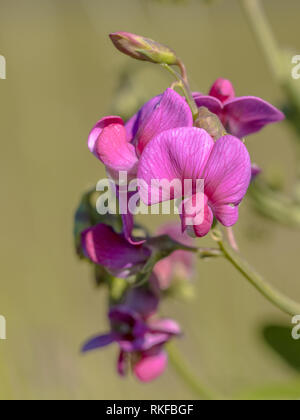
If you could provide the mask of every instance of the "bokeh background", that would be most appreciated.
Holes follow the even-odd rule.
[[[1,238],[0,313],[7,318],[7,341],[0,341],[0,399],[181,399],[195,397],[184,386],[170,367],[165,375],[152,384],[141,385],[132,378],[120,379],[115,372],[116,347],[82,357],[78,350],[87,337],[107,329],[105,292],[94,286],[90,267],[75,258],[72,234],[73,214],[82,192],[104,176],[103,168],[89,152],[86,145],[88,132],[97,119],[118,109],[129,113],[141,100],[155,95],[167,87],[171,79],[157,66],[132,61],[115,50],[108,39],[108,32],[123,30],[146,35],[173,47],[184,60],[188,68],[193,89],[205,92],[217,77],[231,78],[239,95],[258,95],[280,107],[282,94],[276,85],[246,23],[236,0],[217,1],[209,7],[199,0],[180,2],[149,0],[0,0],[0,53],[7,59],[7,80],[0,80],[1,202]],[[284,359],[262,339],[265,325],[291,325],[291,320],[272,307],[223,260],[211,262],[200,262],[198,273],[194,280],[196,296],[188,303],[173,299],[164,304],[162,312],[179,320],[186,334],[178,344],[193,370],[207,384],[228,396],[244,394],[253,388],[296,383],[293,392],[300,391],[299,365]],[[243,253],[270,282],[295,299],[300,300],[299,265],[299,231],[280,227],[256,215],[245,201],[236,233]],[[288,192],[296,173],[290,130],[283,122],[249,138],[248,146],[254,161],[264,168],[265,174],[285,173],[284,186]],[[280,44],[300,53],[299,0],[264,0],[266,11]],[[153,217],[142,220],[153,230],[167,217]],[[120,85],[120,73],[135,76],[135,84]],[[300,354],[299,346],[294,341],[291,355]],[[198,243],[209,244],[209,239],[204,239]]]

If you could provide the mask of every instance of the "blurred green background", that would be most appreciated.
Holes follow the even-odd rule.
[[[129,65],[136,74],[136,84],[133,93],[137,100],[153,96],[169,85],[170,79],[159,67],[132,61],[114,50],[107,36],[109,32],[124,30],[149,36],[174,48],[186,63],[194,90],[205,92],[217,77],[231,78],[239,95],[257,95],[277,105],[281,104],[282,97],[249,30],[236,0],[217,1],[209,7],[199,0],[192,0],[179,4],[147,0],[0,0],[0,53],[7,59],[7,80],[0,80],[1,196],[1,238],[0,313],[7,318],[7,341],[0,341],[0,399],[172,399],[193,398],[170,367],[165,375],[152,384],[141,385],[132,378],[120,379],[115,372],[116,347],[82,357],[78,352],[81,344],[88,336],[107,329],[105,292],[95,288],[89,266],[78,261],[74,254],[72,233],[73,213],[82,192],[104,176],[103,168],[88,151],[86,141],[89,130],[97,120],[114,110],[120,75]],[[179,346],[194,371],[208,384],[226,395],[239,395],[243,390],[271,384],[298,382],[299,370],[287,362],[263,342],[262,327],[268,323],[290,325],[291,320],[281,314],[262,298],[223,260],[211,262],[201,262],[195,279],[196,297],[189,303],[172,300],[164,303],[163,314],[177,318],[186,333]],[[242,207],[240,220],[236,230],[243,253],[270,282],[295,299],[300,301],[299,265],[299,232],[279,227],[253,214],[246,203]],[[254,161],[264,168],[266,174],[282,170],[286,174],[285,187],[288,192],[296,172],[290,131],[284,123],[266,128],[262,133],[253,136],[247,142]],[[295,47],[295,53],[300,53],[299,0],[264,0],[266,11],[281,46]],[[142,220],[152,228],[165,221],[167,217],[153,217]],[[198,243],[209,244],[209,240],[205,239]]]

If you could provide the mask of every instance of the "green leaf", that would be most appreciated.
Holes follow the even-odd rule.
[[[266,325],[262,331],[264,340],[267,345],[286,363],[295,370],[300,373],[300,340],[294,340],[292,337],[292,329],[293,327],[292,324],[290,326],[278,325]]]

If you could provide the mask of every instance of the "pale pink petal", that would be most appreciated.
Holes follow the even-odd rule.
[[[160,332],[172,335],[180,335],[181,333],[181,329],[178,323],[171,319],[154,319],[156,320],[152,320],[148,321],[148,325],[152,332]]]
[[[141,117],[138,123],[138,130],[136,134],[135,141],[138,154],[140,155],[150,140],[162,132],[173,128],[184,127],[193,127],[193,119],[191,111],[184,98],[172,89],[167,89],[161,97],[158,103],[153,102],[154,107],[148,106],[148,107]]]
[[[283,113],[267,102],[257,97],[240,97],[229,101],[225,104],[224,113],[227,122],[226,127],[229,132],[237,137],[241,138],[259,131],[268,124],[282,121],[285,117]]]
[[[138,172],[138,177],[141,182],[140,189],[140,194],[141,198],[145,204],[153,204],[170,199],[183,197],[183,187],[184,180],[191,180],[195,181],[201,179],[207,162],[214,144],[213,140],[205,130],[189,127],[191,128],[183,128],[173,129],[163,132],[152,140],[145,149],[141,157]],[[170,192],[169,183],[177,179]],[[160,184],[162,180],[167,181],[166,188]]]
[[[205,193],[208,197],[209,201],[213,208],[225,204],[239,205],[246,193],[250,183],[251,175],[251,163],[249,154],[247,149],[243,142],[237,138],[232,136],[224,136],[216,142],[209,159],[205,172]]]
[[[120,117],[116,116],[109,116],[103,118],[99,121],[96,124],[91,131],[88,138],[88,145],[89,149],[92,153],[96,155],[95,149],[95,145],[98,138],[104,128],[112,124],[118,124],[123,125],[123,121]]]
[[[95,151],[96,155],[106,167],[114,172],[125,171],[131,174],[135,172],[138,160],[135,151],[134,146],[127,142],[125,126],[119,124],[111,124],[104,128],[98,138],[95,144]]]
[[[139,380],[143,382],[148,382],[153,380],[157,378],[164,373],[167,366],[168,358],[166,352],[162,351],[157,352],[159,353],[147,355],[142,356],[140,360],[135,364],[133,369],[134,373]]]

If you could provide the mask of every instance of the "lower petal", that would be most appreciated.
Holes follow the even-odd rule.
[[[236,224],[238,220],[239,214],[239,208],[238,206],[228,205],[222,205],[214,209],[215,215],[219,222],[223,225],[227,227],[230,227]]]
[[[139,361],[135,364],[133,370],[135,375],[140,381],[145,382],[149,382],[157,378],[164,373],[167,366],[168,359],[167,355],[165,351],[161,350],[155,354],[143,355]]]
[[[120,117],[116,116],[110,116],[102,118],[100,121],[98,121],[91,131],[88,138],[88,147],[91,152],[96,156],[95,145],[98,138],[104,128],[112,124],[123,124],[123,120]]]

